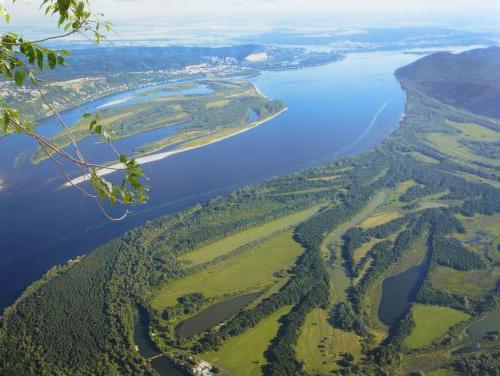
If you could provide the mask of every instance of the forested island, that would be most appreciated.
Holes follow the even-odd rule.
[[[243,80],[212,81],[191,81],[165,86],[153,86],[121,99],[117,106],[109,106],[105,104],[89,118],[83,118],[71,126],[71,137],[64,128],[50,138],[60,149],[70,146],[73,141],[79,141],[91,138],[93,134],[89,125],[97,115],[113,141],[160,129],[171,129],[170,135],[147,144],[137,146],[135,150],[136,156],[158,152],[170,146],[170,151],[183,150],[205,145],[255,127],[276,116],[285,110],[285,104],[264,97],[252,83]],[[38,163],[50,157],[46,150],[39,149],[32,159],[32,163]]]
[[[158,374],[157,359],[168,359],[181,373],[192,374],[205,370],[211,374],[236,375],[413,375],[496,375],[500,367],[500,163],[498,156],[500,121],[494,104],[498,96],[490,95],[500,84],[490,68],[500,66],[500,47],[457,54],[436,54],[398,70],[395,75],[408,95],[406,111],[399,128],[374,149],[354,157],[341,159],[254,186],[248,186],[175,215],[154,220],[80,258],[54,268],[32,286],[3,314],[0,329],[0,374],[77,375]],[[459,98],[452,95],[458,86],[468,94]],[[156,350],[148,353],[145,341]]]

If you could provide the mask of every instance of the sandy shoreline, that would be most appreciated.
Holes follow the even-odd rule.
[[[141,165],[158,161],[169,157],[173,155],[204,147],[235,136],[248,131],[262,125],[275,118],[287,111],[289,107],[286,107],[278,112],[264,119],[254,122],[247,127],[225,136],[214,139],[206,143],[198,145],[165,152],[156,153],[136,158],[137,163]],[[98,176],[105,176],[124,169],[124,165],[120,163],[116,163],[106,168],[103,168],[97,171]],[[65,187],[80,184],[90,179],[90,175],[82,175],[64,184]],[[0,181],[0,191],[1,189],[1,179]]]

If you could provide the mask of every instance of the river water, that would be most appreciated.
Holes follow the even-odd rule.
[[[286,102],[289,111],[262,126],[224,141],[145,165],[145,171],[150,179],[151,195],[149,203],[136,209],[126,220],[116,223],[107,221],[92,202],[85,200],[73,189],[59,189],[62,181],[55,166],[49,160],[32,167],[29,160],[36,148],[32,141],[22,136],[10,136],[0,140],[0,178],[7,184],[0,194],[0,304],[0,309],[13,301],[27,285],[36,279],[51,266],[87,252],[99,245],[148,220],[182,209],[245,185],[264,181],[269,178],[312,166],[339,156],[360,152],[376,144],[397,127],[399,119],[404,110],[405,96],[393,75],[394,70],[417,59],[417,55],[401,54],[371,53],[350,55],[342,61],[324,66],[295,70],[266,72],[252,79],[264,95]],[[119,105],[130,96],[130,92],[106,97],[85,105],[86,111],[92,111],[101,106]],[[138,137],[151,138],[164,137],[170,130],[161,130],[119,141],[120,150],[129,150]],[[39,129],[44,134],[53,134],[57,123],[50,118],[43,121]],[[76,109],[63,114],[68,121],[73,121],[81,115]],[[92,158],[101,159],[100,151],[92,149]]]

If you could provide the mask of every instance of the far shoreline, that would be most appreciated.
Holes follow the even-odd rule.
[[[249,126],[227,135],[220,137],[199,145],[177,149],[171,151],[156,153],[141,156],[135,159],[139,165],[143,165],[165,159],[173,155],[208,146],[251,130],[264,124],[279,116],[289,109],[285,106],[284,108],[272,115],[250,124]],[[97,175],[101,177],[112,174],[113,173],[126,168],[122,163],[115,163],[107,167],[97,170]],[[86,174],[73,179],[63,184],[63,187],[71,187],[85,182],[90,180],[90,175]],[[1,189],[1,179],[0,181],[0,191]]]

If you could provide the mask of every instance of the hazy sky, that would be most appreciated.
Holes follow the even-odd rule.
[[[344,27],[364,25],[379,26],[410,24],[427,24],[452,25],[463,27],[500,26],[500,0],[95,0],[91,2],[94,10],[105,13],[106,17],[124,30],[129,25],[148,24],[148,21],[153,21],[152,25],[179,25],[202,24],[218,27],[229,24],[243,29],[258,30],[262,28],[290,26],[297,27]],[[13,17],[17,24],[27,23],[42,18],[36,9],[41,0],[17,0]],[[7,5],[11,0],[3,0]]]

